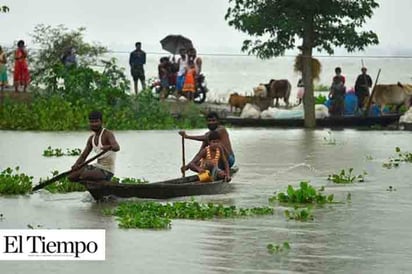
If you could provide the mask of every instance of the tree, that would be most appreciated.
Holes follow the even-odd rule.
[[[305,89],[304,101],[305,121],[305,126],[311,128],[316,126],[314,104],[312,70],[312,57],[313,49],[320,51],[324,50],[329,54],[334,54],[334,47],[344,47],[349,53],[358,50],[364,50],[367,45],[378,44],[378,37],[374,32],[360,30],[367,19],[373,16],[373,9],[380,7],[375,0],[229,0],[230,6],[227,11],[225,18],[231,26],[254,37],[254,40],[244,40],[242,50],[255,55],[262,59],[284,55],[285,51],[298,47],[303,57],[303,78]]]
[[[9,8],[7,6],[1,5],[0,6],[0,13],[4,13],[9,12]]]
[[[107,48],[97,44],[88,43],[84,41],[84,34],[85,28],[81,27],[74,30],[70,30],[61,24],[55,27],[47,25],[40,24],[35,27],[34,31],[31,35],[33,43],[38,49],[32,57],[31,59],[33,80],[37,83],[42,83],[56,65],[61,64],[61,59],[63,55],[69,48],[73,48],[76,50],[77,60],[80,66],[86,66],[96,64],[98,60],[98,57],[107,52]]]

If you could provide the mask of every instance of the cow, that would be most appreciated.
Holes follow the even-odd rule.
[[[270,84],[265,84],[267,85],[260,83],[257,87],[253,88],[254,94],[257,97],[262,98],[266,98],[267,96],[267,91],[269,87],[267,86]]]
[[[275,107],[279,107],[279,98],[284,98],[284,101],[287,107],[289,104],[289,99],[291,91],[291,85],[289,81],[285,79],[277,80],[271,79],[269,83],[265,84],[260,84],[252,90],[254,90],[254,92],[255,96],[263,98],[268,97],[266,98],[271,98],[272,100],[276,99]],[[271,105],[273,108],[273,101]]]
[[[289,99],[291,91],[291,85],[289,81],[285,79],[277,80],[271,79],[269,83],[269,88],[267,91],[267,97],[274,99],[276,99],[275,107],[279,107],[279,98],[284,98],[284,103],[285,101],[286,106],[289,106]]]
[[[379,106],[382,114],[384,108],[386,104],[391,104],[397,106],[397,112],[401,106],[405,105],[408,109],[411,104],[412,92],[412,85],[408,84],[402,84],[399,82],[396,84],[382,84],[374,86],[373,97],[373,102]]]
[[[235,93],[230,94],[229,100],[228,102],[230,106],[230,111],[231,113],[234,106],[235,110],[235,112],[238,107],[241,111],[247,103],[251,103],[252,101],[252,97],[250,96],[242,96],[235,92]]]

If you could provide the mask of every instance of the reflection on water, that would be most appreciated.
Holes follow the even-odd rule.
[[[85,273],[183,273],[307,273],[405,273],[410,271],[412,256],[410,230],[412,222],[408,217],[412,209],[410,175],[410,165],[404,164],[400,168],[389,170],[382,168],[382,163],[394,154],[394,149],[397,145],[404,151],[412,151],[409,132],[363,131],[348,130],[331,132],[337,144],[331,145],[324,138],[329,136],[327,131],[264,129],[229,129],[240,170],[233,180],[234,192],[224,195],[197,197],[202,202],[216,202],[244,207],[263,206],[269,205],[267,200],[276,191],[282,191],[290,184],[296,185],[302,180],[310,180],[312,184],[318,187],[326,184],[326,193],[335,193],[335,199],[342,202],[313,210],[315,221],[307,222],[287,221],[283,215],[284,208],[277,205],[275,216],[205,221],[172,220],[172,230],[164,231],[140,230],[123,230],[118,228],[115,219],[101,215],[102,208],[115,206],[116,202],[95,204],[87,193],[51,194],[45,191],[26,196],[0,198],[0,211],[5,217],[0,223],[0,228],[26,228],[28,224],[48,228],[103,228],[107,230],[106,262],[1,262],[2,273]],[[144,178],[153,181],[180,176],[181,154],[180,139],[175,131],[126,131],[115,133],[121,147],[117,163],[116,176]],[[47,158],[40,156],[47,146],[66,148],[83,148],[88,132],[41,133],[1,131],[0,136],[0,168],[19,166],[23,172],[34,176],[35,180],[49,175],[50,170],[66,171],[76,160],[71,157]],[[330,184],[326,179],[328,175],[350,167],[355,168],[356,175],[367,170],[366,182],[347,186]],[[269,243],[280,244],[288,240],[292,249],[283,255],[269,254],[266,247]],[[186,159],[190,159],[197,151],[200,144],[193,141],[186,141]],[[392,185],[397,191],[389,192],[385,190]],[[350,202],[345,201],[349,191],[352,198]],[[372,160],[366,160],[366,156],[372,156]],[[190,132],[198,134],[202,130]]]

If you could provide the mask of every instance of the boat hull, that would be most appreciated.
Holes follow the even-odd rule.
[[[203,183],[198,181],[197,175],[186,177],[159,182],[146,184],[125,184],[106,181],[83,181],[81,182],[91,194],[95,200],[101,200],[109,196],[121,198],[130,198],[134,197],[139,198],[162,199],[166,199],[185,196],[210,195],[229,193],[232,189],[232,184],[221,180]],[[236,169],[231,172],[234,173],[238,170]]]
[[[392,114],[388,115],[385,115],[373,117],[353,116],[331,117],[323,119],[316,119],[316,126],[319,128],[357,128],[379,126],[386,127],[392,124],[397,124],[400,118],[400,114]],[[257,119],[233,117],[227,117],[220,120],[225,124],[229,124],[233,126],[242,127],[270,127],[293,128],[304,128],[304,119]]]

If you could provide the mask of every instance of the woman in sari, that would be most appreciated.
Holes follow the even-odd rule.
[[[185,81],[184,80],[183,90],[182,88],[183,93],[188,100],[191,101],[194,99],[194,95],[196,88],[195,84],[195,79],[196,71],[194,63],[189,60],[188,64],[186,68]]]
[[[27,87],[30,81],[30,76],[28,68],[27,57],[27,51],[23,40],[19,40],[17,44],[17,48],[15,52],[15,56],[14,77],[14,81],[15,91],[18,92],[18,89],[21,84],[23,87],[23,92],[26,92]]]
[[[2,49],[1,45],[0,48],[0,88],[2,92],[4,89],[4,87],[6,87],[8,83],[7,71],[6,62],[7,64],[6,54]]]

